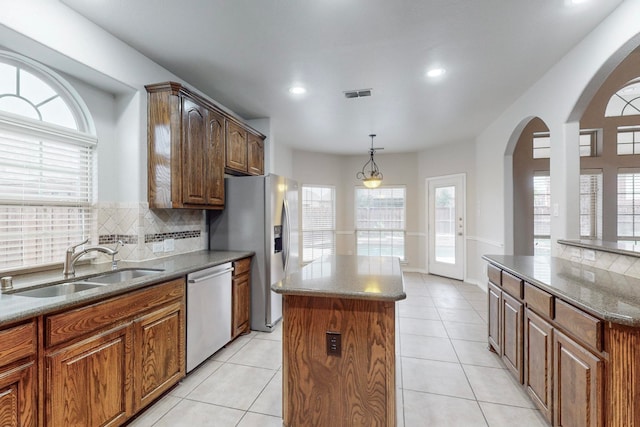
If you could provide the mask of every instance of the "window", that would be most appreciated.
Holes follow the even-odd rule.
[[[405,251],[405,216],[406,204],[405,199],[406,191],[405,187],[382,187],[376,189],[356,188],[355,192],[356,216],[356,243],[358,255],[373,256],[394,256],[404,259]]]
[[[639,79],[634,79],[626,84],[624,87],[619,90],[610,98],[605,111],[605,117],[612,117],[636,115],[640,114],[640,83]]]
[[[550,177],[547,171],[539,174],[534,175],[533,179],[534,193],[534,214],[534,255],[550,255],[550,211],[551,205],[550,182]]]
[[[537,159],[550,158],[551,151],[550,150],[550,137],[548,132],[539,132],[533,134],[533,159]],[[595,156],[596,150],[596,138],[597,132],[592,130],[585,130],[580,132],[579,139],[579,152],[581,157],[590,157]]]
[[[640,171],[619,171],[617,181],[617,228],[618,240],[629,240],[633,241],[640,240]]]
[[[335,253],[335,188],[324,186],[318,186],[302,185],[302,214],[303,262],[309,262],[325,255],[330,255]]]
[[[617,136],[617,155],[627,155],[640,154],[640,126],[622,126],[618,127]]]
[[[7,52],[0,52],[0,236],[0,269],[5,270],[62,262],[65,248],[93,234],[95,227],[94,209],[95,137],[89,133],[93,128],[85,106],[75,92],[59,76],[26,58]]]
[[[602,239],[602,171],[598,170],[596,171],[582,171],[580,178],[580,237],[586,239]]]

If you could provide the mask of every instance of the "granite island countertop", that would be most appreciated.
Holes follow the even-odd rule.
[[[76,275],[72,278],[64,278],[62,274],[62,268],[40,272],[14,276],[13,282],[14,290],[0,294],[0,326],[59,310],[82,303],[88,303],[131,291],[156,283],[163,282],[185,276],[192,272],[250,256],[255,253],[248,251],[208,251],[204,250],[150,260],[137,262],[119,261],[117,270],[137,268],[162,270],[157,273],[113,284],[105,285],[67,295],[43,298],[22,296],[14,293],[20,290],[68,282],[80,279],[86,279],[104,273],[111,272],[111,263],[89,264],[82,264],[76,265]]]
[[[635,278],[569,261],[565,259],[543,256],[484,255],[482,258],[499,267],[600,318],[613,323],[635,327],[640,327],[640,279]]]
[[[388,301],[398,301],[406,298],[399,258],[393,257],[377,257],[346,255],[334,255],[322,257],[305,266],[298,271],[271,286],[273,291],[285,295],[294,295]]]

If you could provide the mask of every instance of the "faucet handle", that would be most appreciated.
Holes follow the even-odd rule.
[[[85,240],[80,243],[71,246],[67,248],[67,252],[70,253],[74,253],[76,248],[87,243],[88,243],[89,239],[88,236]]]
[[[118,249],[119,247],[124,245],[123,241],[122,240],[118,240],[113,250],[115,252],[114,255],[118,252]]]

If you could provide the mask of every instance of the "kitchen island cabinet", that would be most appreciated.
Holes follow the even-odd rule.
[[[329,256],[316,261],[272,286],[273,291],[283,294],[283,425],[287,427],[307,425],[346,427],[357,426],[396,426],[395,302],[405,298],[399,259],[387,257]]]
[[[234,261],[233,266],[234,270],[232,280],[232,325],[231,338],[234,339],[240,335],[245,334],[250,332],[251,278],[251,257]]]
[[[524,308],[524,340],[517,349],[523,354],[524,380],[523,385],[534,403],[538,406],[550,425],[577,427],[618,427],[640,425],[640,400],[638,396],[640,385],[640,280],[557,258],[501,255],[483,257],[488,261],[489,291],[489,346],[504,357],[506,347],[512,346],[502,333],[495,344],[494,331],[507,329],[505,312],[492,314],[496,292],[514,306],[514,301]],[[505,277],[522,282],[524,286],[517,289],[505,285]],[[512,368],[510,357],[505,360],[507,367]]]

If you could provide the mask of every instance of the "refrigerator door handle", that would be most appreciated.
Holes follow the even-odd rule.
[[[282,254],[283,262],[283,271],[286,275],[287,267],[288,267],[290,239],[290,228],[289,207],[286,198],[283,202],[283,209],[282,213],[283,219],[283,232],[282,230],[283,246]]]

